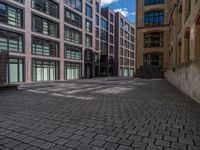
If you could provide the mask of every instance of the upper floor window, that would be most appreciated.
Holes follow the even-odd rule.
[[[108,31],[108,22],[104,19],[102,17],[101,22],[101,29],[106,30],[104,31]]]
[[[163,39],[164,41],[163,37],[164,39],[163,34],[162,32],[154,32],[152,33],[148,33],[144,35],[144,46],[145,48],[158,47],[163,47]]]
[[[56,18],[60,17],[59,16],[59,5],[51,0],[32,0],[31,3],[32,8],[47,14]]]
[[[86,19],[86,31],[92,33],[92,22]]]
[[[152,11],[154,12],[149,12],[145,13],[144,22],[145,25],[148,26],[156,25],[160,25],[164,24],[164,12],[162,11]]]
[[[164,0],[145,0],[145,6],[152,5],[160,4],[164,4]]]
[[[82,28],[82,17],[78,15],[73,12],[66,9],[65,10],[65,22],[66,22],[77,27]]]
[[[48,20],[35,15],[32,15],[32,30],[35,32],[41,33],[47,35],[54,37],[58,37],[59,35],[59,27],[58,23],[53,22]]]
[[[88,35],[86,35],[85,44],[87,47],[92,47],[92,36]]]
[[[82,12],[82,0],[64,0],[65,4],[80,12]]]
[[[65,32],[64,36],[65,40],[71,42],[79,44],[82,44],[82,33],[73,29],[67,27],[65,28]]]
[[[99,13],[100,11],[100,6],[98,2],[96,2],[96,12]]]
[[[110,14],[110,20],[113,24],[114,21],[114,17],[113,14]]]
[[[0,21],[1,23],[5,23],[9,25],[21,28],[23,27],[23,10],[22,10],[18,8],[16,8],[7,4],[0,2]]]
[[[82,59],[82,48],[74,46],[69,45],[65,45],[65,58],[69,59],[80,60]]]
[[[58,57],[59,55],[59,43],[57,42],[55,42],[47,40],[37,38],[33,37],[32,40],[32,53],[35,55],[41,55],[53,57]]]
[[[23,34],[20,34],[16,33],[3,30],[0,30],[0,51],[3,50],[1,51],[6,51],[15,52],[22,53],[23,51]]]
[[[92,7],[91,7],[88,5],[86,5],[86,16],[92,18]]]

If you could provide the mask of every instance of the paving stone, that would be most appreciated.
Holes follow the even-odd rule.
[[[41,148],[44,149],[49,149],[55,146],[55,144],[54,143],[46,142],[38,146]]]
[[[133,140],[123,139],[121,139],[118,143],[122,145],[131,146],[131,145],[133,142]]]
[[[80,146],[80,142],[74,141],[70,141],[64,145],[71,148],[76,148],[79,144]]]
[[[170,146],[170,142],[162,140],[156,140],[155,144],[161,146],[165,147],[169,147]]]
[[[81,144],[77,147],[76,148],[76,149],[81,150],[90,150],[92,146],[93,145],[90,145],[82,143],[83,144]]]
[[[171,149],[172,148],[183,150],[186,150],[186,144],[178,143],[172,143],[171,145]]]
[[[109,142],[106,142],[103,147],[107,149],[108,150],[115,150],[118,146],[118,144]]]
[[[53,147],[49,150],[66,150],[67,148],[61,145],[57,145]]]
[[[97,146],[103,146],[105,143],[105,141],[101,140],[95,140],[90,144]]]
[[[146,143],[136,142],[134,142],[132,146],[132,147],[142,149],[140,150],[145,150],[145,149],[147,145]]]
[[[117,137],[108,136],[110,137],[108,137],[105,139],[106,141],[115,143],[119,141],[121,139]]]
[[[163,150],[163,147],[150,144],[149,144],[146,149],[147,150]]]
[[[128,146],[121,145],[116,149],[119,150],[133,150],[133,148]]]

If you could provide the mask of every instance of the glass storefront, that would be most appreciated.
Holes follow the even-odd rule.
[[[35,81],[43,81],[54,80],[58,80],[59,78],[59,72],[58,67],[59,69],[59,63],[55,61],[47,61],[37,60],[33,60],[32,63],[32,80]]]
[[[24,63],[23,59],[14,58],[11,58],[10,57],[9,62],[7,66],[7,82],[10,83],[23,82],[24,80]]]
[[[80,79],[81,77],[81,64],[76,63],[72,63],[66,62],[65,65],[65,80],[67,80]]]

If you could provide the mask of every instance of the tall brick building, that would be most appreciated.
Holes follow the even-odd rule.
[[[0,0],[0,51],[9,51],[9,63],[7,66],[7,78],[8,82],[27,82],[38,81],[59,80],[63,80],[98,77],[103,74],[103,65],[101,68],[102,54],[102,29],[104,25],[102,17],[107,20],[108,27],[106,36],[108,36],[106,40],[109,40],[106,48],[107,54],[107,58],[104,63],[106,64],[105,75],[115,75],[115,46],[114,48],[115,39],[114,35],[115,31],[115,22],[110,22],[110,18],[107,18],[101,14],[101,0]],[[113,21],[115,21],[115,14],[111,9],[108,14],[112,13],[113,17]],[[114,28],[111,34],[111,24]]]

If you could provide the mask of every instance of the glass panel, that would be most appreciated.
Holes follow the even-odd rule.
[[[9,78],[11,83],[14,82],[18,82],[18,64],[9,64]]]

